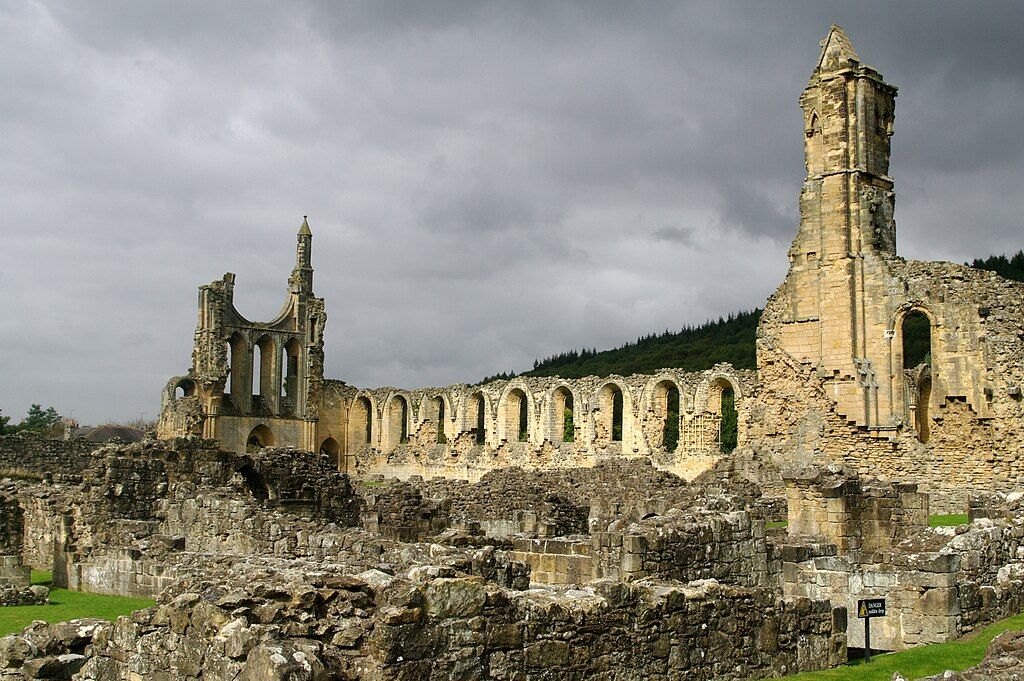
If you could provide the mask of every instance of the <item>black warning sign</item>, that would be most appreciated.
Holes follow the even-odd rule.
[[[886,603],[884,598],[876,599],[862,599],[858,601],[857,614],[858,618],[872,618],[885,616],[886,612]]]

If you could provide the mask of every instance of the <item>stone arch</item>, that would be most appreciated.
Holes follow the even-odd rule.
[[[674,376],[661,375],[648,382],[646,418],[650,420],[643,425],[649,446],[656,448],[661,448],[673,453],[679,445],[680,439],[682,404],[682,389]]]
[[[595,441],[600,447],[613,443],[627,442],[632,419],[632,399],[625,385],[615,380],[611,380],[604,383],[596,392],[592,402],[594,414]]]
[[[259,449],[274,446],[276,439],[271,429],[264,424],[259,424],[251,430],[246,439],[246,446],[247,450],[252,449]]]
[[[451,405],[450,397],[445,392],[436,392],[422,400],[419,419],[422,425],[431,424],[434,431],[433,441],[439,444],[446,444],[449,439],[454,412]]]
[[[320,443],[319,452],[329,456],[336,467],[340,467],[341,461],[341,445],[332,437],[327,437]]]
[[[189,378],[183,378],[176,383],[172,392],[173,399],[179,399],[187,397],[192,397],[196,395],[197,387],[195,381]]]
[[[712,376],[704,388],[704,410],[713,416],[711,424],[715,431],[713,435],[721,452],[726,453],[733,451],[739,442],[739,416],[737,405],[741,396],[739,386],[739,381],[735,378],[720,373]]]
[[[937,331],[938,326],[934,313],[927,307],[918,303],[911,303],[898,308],[891,320],[893,382],[895,383],[894,398],[902,400],[902,409],[895,413],[902,412],[905,423],[913,428],[919,441],[926,444],[930,438],[931,428],[930,417],[940,395],[937,386],[939,376],[936,370],[935,357],[940,336]]]
[[[912,369],[922,364],[933,365],[933,360],[936,347],[937,335],[936,330],[938,326],[933,312],[924,305],[913,303],[900,307],[893,316],[890,325],[890,329],[893,336],[893,350],[897,360],[895,364],[896,368]],[[908,335],[911,330],[911,326],[917,320],[922,328],[927,323],[927,334],[922,338],[909,338]],[[915,352],[908,357],[908,351],[915,341],[921,343],[926,346],[926,352]],[[928,361],[913,361],[917,359],[923,360],[926,354]],[[912,348],[916,351],[920,348]]]
[[[253,372],[252,395],[266,399],[277,396],[279,392],[275,385],[276,343],[273,337],[269,334],[262,334],[253,345],[253,358],[252,362]],[[259,362],[256,361],[257,351],[259,355]]]
[[[532,400],[528,386],[518,382],[507,386],[499,399],[498,408],[498,439],[510,442],[527,442],[531,440],[534,411]]]
[[[297,338],[291,336],[283,346],[283,361],[282,365],[284,377],[282,383],[282,396],[290,408],[294,409],[298,404],[298,399],[302,383],[302,376],[303,364],[301,360],[302,356],[302,347]]]
[[[249,376],[251,365],[251,356],[248,340],[240,333],[236,331],[230,337],[227,342],[229,358],[229,385],[228,392],[237,407],[243,408],[247,403],[250,392],[251,380]]]
[[[739,376],[728,372],[716,370],[708,374],[704,380],[699,384],[694,395],[694,410],[699,412],[703,410],[715,413],[720,413],[720,399],[723,386],[731,388],[734,392],[737,403],[745,397],[744,390]]]
[[[366,445],[373,446],[375,435],[378,431],[376,423],[377,408],[372,394],[367,392],[359,392],[352,401],[349,408],[348,427],[349,448],[352,452],[358,447]]]
[[[395,392],[390,395],[385,406],[385,412],[382,421],[383,425],[382,434],[384,440],[383,445],[386,451],[391,451],[400,445],[409,442],[412,400],[408,394]]]
[[[489,398],[483,390],[476,390],[466,397],[463,404],[463,432],[473,433],[473,439],[476,444],[482,445],[487,442],[488,423],[490,419],[491,411]]]
[[[547,440],[557,446],[567,443],[573,443],[576,439],[576,430],[579,423],[577,416],[577,401],[570,386],[565,383],[561,383],[548,392],[548,429]]]

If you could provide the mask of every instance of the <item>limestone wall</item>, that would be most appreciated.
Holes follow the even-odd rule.
[[[898,542],[929,526],[929,497],[917,491],[916,484],[889,484],[876,481],[862,481],[859,477],[844,475],[838,468],[830,471],[812,467],[788,471],[784,474],[787,492],[788,533],[793,536],[818,537],[835,544],[841,554],[856,552],[866,554],[890,552]]]
[[[630,582],[648,578],[655,578],[686,582],[708,579],[739,586],[766,587],[773,583],[778,566],[770,565],[763,521],[753,521],[746,511],[712,512],[702,508],[684,511],[672,510],[667,516],[653,517],[634,523],[616,523],[609,530],[595,532],[589,537],[514,539],[512,558],[530,564],[532,582],[539,584],[584,584],[591,580],[605,578]]]
[[[488,470],[510,466],[543,469],[589,466],[605,458],[646,457],[662,468],[691,480],[720,459],[719,434],[722,389],[735,390],[740,442],[745,438],[747,399],[755,384],[754,373],[722,365],[701,373],[667,369],[658,374],[574,379],[546,378],[520,378],[477,386],[458,385],[411,391],[389,388],[357,391],[348,403],[346,455],[351,459],[347,469],[360,474],[441,476],[477,480]],[[679,391],[678,443],[670,452],[664,447],[667,389]],[[615,392],[621,393],[622,411],[621,422],[615,419],[613,400]],[[572,441],[566,441],[566,407],[571,404]],[[520,421],[520,409],[526,409],[525,419]]]
[[[774,552],[781,559],[783,591],[788,595],[830,600],[834,605],[847,607],[849,615],[848,640],[852,646],[863,647],[863,623],[854,614],[858,599],[883,597],[887,603],[887,615],[872,622],[872,647],[891,650],[919,644],[948,641],[991,621],[1018,612],[1024,603],[1024,516],[1020,515],[1016,498],[1003,505],[988,503],[989,513],[997,518],[981,517],[968,526],[953,528],[928,528],[926,499],[903,485],[862,484],[858,479],[835,474],[787,478],[790,513],[789,535]]]
[[[162,676],[255,679],[284,678],[295,672],[311,677],[397,679],[497,678],[506,679],[535,677],[581,679],[610,674],[619,679],[731,679],[760,678],[833,666],[845,660],[843,617],[825,604],[802,599],[782,601],[763,590],[700,584],[647,583],[628,586],[604,582],[590,589],[562,592],[510,591],[476,578],[452,574],[394,577],[371,571],[355,577],[268,571],[235,566],[222,577],[191,578],[162,596],[158,606],[112,623],[82,622],[72,625],[38,625],[0,644],[5,669],[28,669],[47,664],[67,675],[76,670],[91,678],[120,678],[130,671],[148,677]]]

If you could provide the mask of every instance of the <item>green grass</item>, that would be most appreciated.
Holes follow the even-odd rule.
[[[929,515],[929,527],[943,527],[964,525],[968,523],[968,518],[967,514],[943,514],[938,515]]]
[[[983,659],[986,648],[994,637],[1003,632],[1024,630],[1024,613],[996,622],[956,641],[917,647],[899,652],[874,655],[870,664],[864,664],[861,659],[839,668],[784,677],[791,681],[890,681],[894,672],[898,671],[910,681],[941,673],[948,669],[960,671],[977,664]]]
[[[787,520],[782,521],[767,521],[765,524],[766,529],[779,528],[785,528],[789,525]]]
[[[0,607],[0,636],[20,631],[37,619],[52,623],[84,617],[96,617],[114,621],[118,617],[152,605],[154,601],[146,599],[94,594],[63,589],[50,589],[50,605]],[[32,570],[32,582],[36,584],[49,585],[51,576],[49,572]]]

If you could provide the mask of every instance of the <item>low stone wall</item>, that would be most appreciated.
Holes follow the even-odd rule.
[[[493,470],[474,483],[436,478],[427,482],[416,482],[426,496],[449,503],[452,522],[464,527],[474,522],[490,536],[501,537],[519,533],[547,537],[574,535],[607,528],[610,523],[623,520],[636,521],[650,515],[661,515],[673,508],[688,508],[710,492],[738,491],[752,502],[757,493],[747,487],[734,491],[732,483],[711,476],[703,483],[689,482],[671,473],[656,469],[647,459],[604,460],[591,467],[542,471],[513,468]]]
[[[257,680],[290,678],[493,679],[543,678],[584,679],[603,676],[621,679],[733,679],[760,678],[833,666],[845,660],[844,615],[822,602],[778,599],[766,590],[729,587],[710,582],[683,584],[653,582],[627,585],[603,581],[585,590],[513,591],[437,568],[418,567],[402,578],[371,570],[354,577],[233,565],[220,575],[188,578],[162,595],[157,606],[114,622],[84,621],[53,625],[35,624],[22,633],[0,639],[0,668],[36,674],[44,666],[58,676],[79,672],[84,678],[159,677]]]
[[[855,475],[850,475],[838,467],[826,468],[809,467],[784,471],[784,480],[786,485],[789,535],[809,537],[822,537],[835,544],[841,554],[856,551],[864,553],[890,552],[895,544],[928,526],[929,504],[928,494],[918,493],[916,485],[863,480]]]
[[[768,561],[763,522],[753,522],[746,511],[692,513],[673,510],[667,515],[644,520],[621,529],[595,533],[593,537],[595,576],[629,580],[653,577],[683,581],[710,579],[745,586],[766,586],[769,582]]]
[[[685,582],[712,578],[727,584],[764,587],[773,583],[777,567],[770,565],[763,521],[752,519],[747,511],[718,512],[672,510],[665,516],[657,516],[635,523],[620,523],[603,532],[595,532],[592,536],[551,539],[516,539],[513,543],[513,558],[531,565],[531,581],[538,584],[584,584],[593,579],[609,578],[624,581],[633,581],[653,577]]]
[[[582,585],[594,579],[594,568],[592,539],[588,537],[582,538],[514,539],[513,544],[512,558],[530,566],[530,581],[535,584],[558,585]]]
[[[424,498],[420,490],[410,482],[391,481],[377,486],[361,485],[361,495],[367,504],[360,517],[360,527],[364,530],[377,533],[386,538],[412,542],[419,541],[442,532],[449,527],[449,511],[447,503]]]
[[[34,432],[21,432],[15,434],[0,436],[0,477],[40,480],[45,477],[70,476],[77,478],[96,465],[96,458],[92,453],[103,445],[82,440],[57,440],[46,438]]]
[[[790,545],[781,548],[784,592],[788,596],[830,600],[833,604],[846,606],[850,613],[848,638],[851,646],[863,647],[863,624],[854,614],[857,599],[886,598],[887,615],[872,622],[872,646],[880,649],[895,650],[914,645],[952,640],[992,621],[1024,610],[1024,516],[998,521],[980,519],[969,527],[929,529],[897,545],[884,562],[859,562],[852,556],[837,555],[835,544]]]
[[[74,589],[95,593],[154,599],[165,589],[173,584],[181,575],[181,571],[175,561],[147,559],[130,549],[114,549],[109,554],[91,557],[85,562],[76,564],[69,586]]]
[[[28,586],[19,588],[9,584],[5,584],[0,580],[0,607],[34,605],[43,605],[49,603],[49,591],[47,587],[39,585]]]

